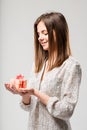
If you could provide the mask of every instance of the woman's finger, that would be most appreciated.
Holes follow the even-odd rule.
[[[6,83],[5,84],[6,89],[10,91],[10,92],[14,94],[18,94],[18,92],[14,85],[13,85]]]

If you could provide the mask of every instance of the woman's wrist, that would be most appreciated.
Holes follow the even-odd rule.
[[[50,97],[44,93],[41,92],[35,89],[34,91],[34,95],[39,98],[40,101],[45,105],[47,105],[48,101]]]
[[[24,105],[29,105],[30,103],[31,97],[27,98],[22,98],[22,101]]]

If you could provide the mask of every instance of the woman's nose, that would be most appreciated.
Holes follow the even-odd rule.
[[[38,38],[38,40],[42,41],[44,38],[42,34],[40,34]]]

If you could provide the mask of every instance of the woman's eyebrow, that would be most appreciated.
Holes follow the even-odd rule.
[[[48,31],[44,29],[40,31],[43,33]],[[38,30],[37,33],[39,33]]]

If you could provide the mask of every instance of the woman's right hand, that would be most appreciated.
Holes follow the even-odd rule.
[[[9,83],[6,83],[4,84],[6,89],[7,90],[14,94],[19,94],[19,93],[15,86]]]
[[[18,75],[14,78],[10,79],[10,82],[4,84],[6,89],[13,93],[14,94],[18,94],[22,95],[22,94],[19,90],[19,88],[26,88],[27,86],[27,81],[24,77],[24,76],[20,74],[21,75]]]
[[[10,91],[12,94],[20,94],[18,95],[22,96],[22,102],[25,104],[29,104],[30,102],[30,97],[32,94],[26,91],[21,90],[19,87],[19,90],[16,86],[9,83],[5,83],[5,86],[6,90]]]

